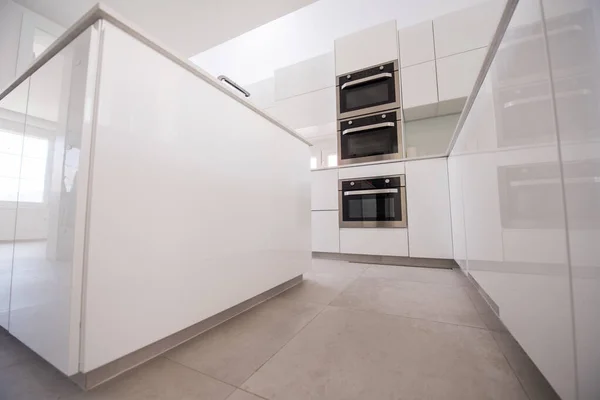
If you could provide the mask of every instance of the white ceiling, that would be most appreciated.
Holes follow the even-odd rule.
[[[295,64],[313,57],[333,51],[334,40],[338,38],[380,23],[395,19],[399,28],[416,24],[487,0],[320,0],[303,8],[279,18],[197,55],[190,60],[213,75],[225,74],[240,84],[246,85],[272,77],[275,69]]]
[[[189,57],[309,4],[317,0],[103,0],[102,2],[139,27],[150,36],[154,37],[182,56]],[[18,3],[66,28],[72,24],[99,0],[14,0]],[[0,6],[7,1],[0,0]]]

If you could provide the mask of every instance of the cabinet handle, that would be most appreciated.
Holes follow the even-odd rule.
[[[341,87],[342,90],[351,87],[365,83],[382,79],[393,78],[393,73],[389,73],[385,72],[387,73],[383,73],[364,78],[349,82],[344,83]]]
[[[216,78],[220,81],[225,82],[237,90],[244,94],[245,97],[250,97],[251,94],[225,75],[221,75]]]
[[[342,135],[346,135],[346,134],[359,132],[377,129],[379,128],[390,127],[394,127],[395,123],[391,122],[387,122],[385,123],[381,123],[360,127],[346,129],[342,131]]]

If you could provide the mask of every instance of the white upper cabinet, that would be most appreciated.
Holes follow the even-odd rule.
[[[338,210],[338,169],[327,169],[329,170],[313,171],[311,173],[312,182],[311,185],[311,210]]]
[[[262,109],[268,108],[273,106],[275,101],[275,82],[274,78],[271,78],[248,85],[244,85],[244,89],[248,91],[250,94],[248,101],[255,105],[257,108]]]
[[[398,59],[398,37],[396,21],[392,20],[335,40],[335,66],[336,76],[388,62],[393,61]]]
[[[336,109],[335,86],[292,97],[276,102],[274,106],[265,110],[267,113],[293,129],[312,127],[325,125],[329,123],[335,123],[336,119]]]
[[[449,188],[447,166],[447,159],[443,158],[406,162],[406,180],[409,256],[412,257],[449,259],[453,258],[451,219]]]
[[[506,1],[496,0],[491,0],[475,6],[444,15],[433,20],[433,28],[435,40],[435,49],[436,57],[440,58],[467,51],[488,46],[496,29]]]
[[[275,71],[275,96],[276,100],[280,100],[325,88],[335,86],[335,64],[333,52],[330,52]]]
[[[399,32],[399,42],[400,64],[402,68],[434,60],[435,56],[433,30],[432,21],[426,21],[416,25],[400,29]]]
[[[438,102],[437,83],[435,61],[429,61],[421,64],[414,65],[410,67],[402,68],[401,73],[403,103],[403,108],[406,109],[430,104],[434,104]]]
[[[476,80],[487,52],[487,48],[483,48],[454,55],[437,60],[437,72],[439,96],[440,101],[450,100],[469,96]]]

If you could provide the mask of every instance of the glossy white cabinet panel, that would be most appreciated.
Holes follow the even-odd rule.
[[[336,99],[335,86],[323,89],[301,95],[292,97],[276,102],[275,105],[264,110],[270,115],[290,127],[296,129],[322,125],[336,122]]]
[[[409,246],[409,253],[410,257],[449,259],[453,258],[451,221],[447,165],[446,157],[428,160],[412,161],[406,162],[406,179],[407,211]]]
[[[337,210],[333,211],[312,211],[312,252],[324,252],[339,253],[340,249],[339,232],[339,215]]]
[[[436,57],[439,58],[488,46],[491,41],[499,22],[506,1],[498,0],[490,0],[480,4],[444,15],[433,20],[433,26],[434,32]]]
[[[391,162],[389,163],[385,163],[351,167],[339,168],[339,179],[345,179],[362,178],[392,175],[399,175],[405,173],[405,162]]]
[[[287,67],[275,70],[275,99],[280,100],[310,92],[329,87],[335,86],[335,61],[333,51]]]
[[[350,229],[342,228],[340,231],[340,252],[348,254],[361,254],[376,255],[399,256],[408,256],[408,238],[407,229],[392,229],[378,228],[364,229],[360,228]]]
[[[392,20],[340,38],[336,39],[334,44],[335,48],[335,66],[336,76],[388,62],[393,61],[398,59],[398,38],[396,21]]]
[[[460,161],[459,157],[450,157],[447,159],[448,165],[449,190],[451,213],[451,223],[452,235],[453,255],[455,260],[464,272],[468,271],[466,248],[466,238],[464,214],[464,206],[462,186],[462,179]]]
[[[600,67],[598,63],[600,55],[600,2],[593,0],[542,0],[546,25],[550,59],[554,79],[553,83],[555,99],[565,196],[574,307],[575,337],[579,396],[580,400],[595,399],[600,395],[600,318],[600,221],[600,116],[598,112],[600,103]]]
[[[0,101],[0,166],[0,219],[0,326],[5,329],[9,329],[9,313],[13,260],[13,255],[15,240],[15,228],[17,209],[17,203],[19,191],[20,166],[23,155],[23,146],[29,86],[29,79],[27,79],[5,98]]]
[[[107,22],[105,28],[90,202],[87,273],[82,370],[87,372],[216,314],[302,274],[311,267],[311,230],[309,150],[307,145],[206,82]]]
[[[81,228],[85,220],[87,184],[87,154],[89,150],[89,121],[85,120],[85,104],[93,102],[97,44],[95,28],[89,28],[30,77],[27,121],[23,143],[19,185],[19,194],[15,228],[15,241],[10,311],[9,332],[65,374],[70,375],[78,372],[83,259],[83,240]],[[44,129],[40,129],[38,115],[54,116],[53,120],[45,120]],[[37,106],[33,115],[28,114],[33,103]]]
[[[583,270],[578,270],[573,262],[572,227],[584,220],[586,234],[593,242],[593,215],[598,206],[584,207],[594,203],[594,165],[576,161],[575,151],[558,148],[562,130],[597,121],[597,115],[585,117],[586,106],[576,94],[581,86],[560,86],[558,79],[551,79],[547,50],[560,52],[567,46],[570,57],[581,50],[581,34],[585,25],[571,16],[562,21],[581,28],[561,30],[560,20],[547,21],[546,28],[556,30],[549,37],[568,32],[553,44],[544,42],[546,33],[541,23],[542,13],[539,0],[520,0],[483,85],[476,98],[450,156],[450,187],[456,259],[465,258],[469,273],[496,304],[502,321],[563,400],[590,399],[576,394],[577,383],[593,391],[598,372],[597,331],[594,336],[584,337],[595,330],[589,307],[580,315],[581,327],[577,321],[577,283],[583,283],[581,290],[583,303],[592,304],[595,300],[592,280],[585,282]],[[569,190],[581,196],[572,221],[569,217]],[[575,344],[584,343],[584,361],[575,367]],[[564,66],[575,60],[564,56],[557,65]],[[594,99],[595,85],[589,85],[588,99]],[[588,269],[594,263],[584,266],[586,277],[597,276]],[[581,68],[572,68],[571,72],[581,77]],[[579,328],[583,335],[574,340]],[[587,385],[581,384],[585,379],[583,373],[587,373]],[[443,79],[439,76],[441,97]],[[552,103],[552,97],[556,97],[556,109]],[[562,159],[567,153],[574,159]],[[588,109],[598,109],[595,103]]]
[[[439,97],[440,101],[449,100],[469,96],[476,80],[487,52],[487,47],[458,54],[436,60]]]
[[[247,100],[253,104],[257,107],[262,110],[273,106],[275,102],[275,78],[270,78],[248,85],[244,85],[244,89],[248,91],[251,95]]]
[[[405,109],[438,103],[438,93],[436,71],[435,61],[431,61],[408,67],[402,68],[401,73],[403,108]]]
[[[402,68],[426,62],[435,60],[435,55],[433,31],[433,25],[431,19],[415,25],[403,28],[399,30],[399,43],[400,65]]]
[[[311,210],[338,210],[338,169],[327,169],[329,170],[312,171],[311,174],[312,181],[311,188]]]

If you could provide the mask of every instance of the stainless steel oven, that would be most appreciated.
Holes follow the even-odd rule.
[[[339,219],[341,228],[407,228],[405,175],[392,176],[346,180],[339,181]]]
[[[370,115],[359,118],[351,119],[338,122],[338,165],[344,165],[357,163],[398,159],[402,159],[404,153],[402,143],[402,125],[400,119],[400,112],[394,111]]]
[[[383,111],[400,107],[400,91],[398,65],[397,61],[379,65],[366,69],[342,75],[337,78],[337,95],[338,119],[343,119],[365,114]]]

